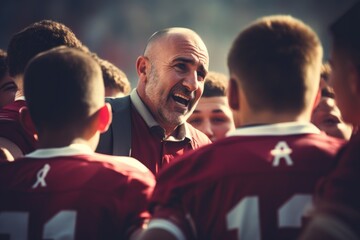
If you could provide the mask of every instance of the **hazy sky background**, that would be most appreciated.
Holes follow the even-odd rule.
[[[70,27],[81,41],[101,57],[112,62],[126,73],[131,81],[132,87],[136,87],[137,79],[135,68],[136,57],[141,54],[148,38],[152,33],[163,28],[177,26],[190,28],[196,31],[203,39],[208,48],[210,56],[210,70],[220,71],[227,74],[226,57],[232,42],[239,32],[252,21],[262,16],[276,14],[286,14],[299,18],[312,27],[319,35],[323,43],[325,52],[324,60],[328,59],[330,42],[327,30],[328,25],[357,0],[222,0],[132,0],[126,1],[118,0],[7,0],[0,0],[0,48],[6,49],[11,35],[32,23],[44,19],[51,19],[61,22]]]

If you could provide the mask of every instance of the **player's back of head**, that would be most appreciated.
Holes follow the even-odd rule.
[[[25,67],[29,60],[37,54],[55,47],[63,45],[70,47],[75,47],[80,48],[82,45],[81,40],[77,39],[73,31],[63,24],[52,20],[42,20],[32,24],[18,32],[14,34],[10,40],[7,51],[8,53],[9,74],[13,77],[24,73]]]
[[[233,44],[228,56],[228,64],[231,75],[236,77],[244,91],[250,106],[255,110],[262,110],[267,109],[276,112],[289,112],[298,113],[312,106],[319,86],[319,78],[322,55],[322,47],[319,39],[316,33],[308,26],[301,21],[290,16],[280,16],[274,16],[264,17],[253,23],[238,35]]]
[[[358,23],[360,23],[360,2],[358,2],[354,5],[339,18],[335,22],[331,24],[330,28],[330,32],[332,37],[333,43],[334,48],[344,50],[350,55],[352,61],[356,64],[360,64],[360,33],[356,28]]]
[[[218,72],[213,71],[209,71],[205,78],[204,89],[202,97],[212,97],[227,96],[228,79],[226,75]]]
[[[33,121],[38,131],[44,128],[54,129],[66,127],[81,128],[87,124],[88,118],[104,105],[104,88],[101,70],[97,62],[87,53],[76,49],[64,47],[58,47],[42,53],[38,55],[30,61],[25,71],[24,80],[24,88],[27,104]]]
[[[127,95],[129,94],[131,89],[131,85],[125,73],[120,69],[109,61],[102,59],[98,59],[102,72],[102,74],[104,81],[106,97],[114,97]]]

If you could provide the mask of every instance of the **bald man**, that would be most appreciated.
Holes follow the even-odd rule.
[[[209,59],[207,48],[198,34],[188,28],[169,28],[154,33],[149,39],[143,55],[138,57],[136,64],[138,79],[137,87],[127,97],[107,100],[113,107],[113,121],[108,131],[101,136],[97,152],[115,155],[127,155],[137,158],[155,174],[164,166],[183,153],[207,144],[211,142],[207,136],[190,125],[186,121],[195,108],[203,92],[205,77],[208,71]]]

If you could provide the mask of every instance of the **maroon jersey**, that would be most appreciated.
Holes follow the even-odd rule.
[[[295,239],[302,225],[303,216],[312,202],[312,195],[317,179],[326,174],[334,162],[334,156],[344,141],[321,134],[317,128],[310,124],[288,123],[269,125],[257,126],[238,129],[226,138],[187,154],[160,172],[151,202],[151,209],[154,215],[148,228],[162,228],[174,234],[179,239],[239,239],[243,240],[270,239]]]
[[[317,195],[321,198],[325,200],[340,203],[344,205],[348,206],[360,212],[360,133],[353,136],[343,149],[339,153],[337,157],[338,164],[334,170],[327,176],[320,181],[317,191]]]
[[[0,136],[9,140],[18,146],[23,153],[24,154],[31,152],[36,149],[36,144],[37,142],[33,135],[30,134],[25,130],[20,122],[19,112],[22,107],[26,106],[26,102],[23,100],[18,100],[3,107],[0,111]]]
[[[136,229],[142,226],[143,222],[148,216],[146,210],[148,199],[155,183],[152,173],[137,160],[127,157],[114,157],[92,153],[90,149],[82,145],[72,145],[65,148],[38,150],[14,162],[0,163],[0,236],[4,236],[8,239],[61,239],[101,239],[126,239]]]
[[[319,182],[316,193],[317,199],[320,203],[319,207],[329,214],[333,214],[335,215],[345,222],[355,231],[358,236],[360,236],[360,231],[359,227],[360,221],[360,132],[357,132],[344,147],[339,153],[336,158],[338,163],[334,170],[320,181]]]

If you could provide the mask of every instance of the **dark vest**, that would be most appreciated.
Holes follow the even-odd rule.
[[[121,98],[107,98],[106,102],[110,103],[112,110],[112,122],[108,130],[100,135],[100,140],[96,152],[110,155],[123,156],[130,156],[131,144],[131,103],[130,96],[126,96]]]

